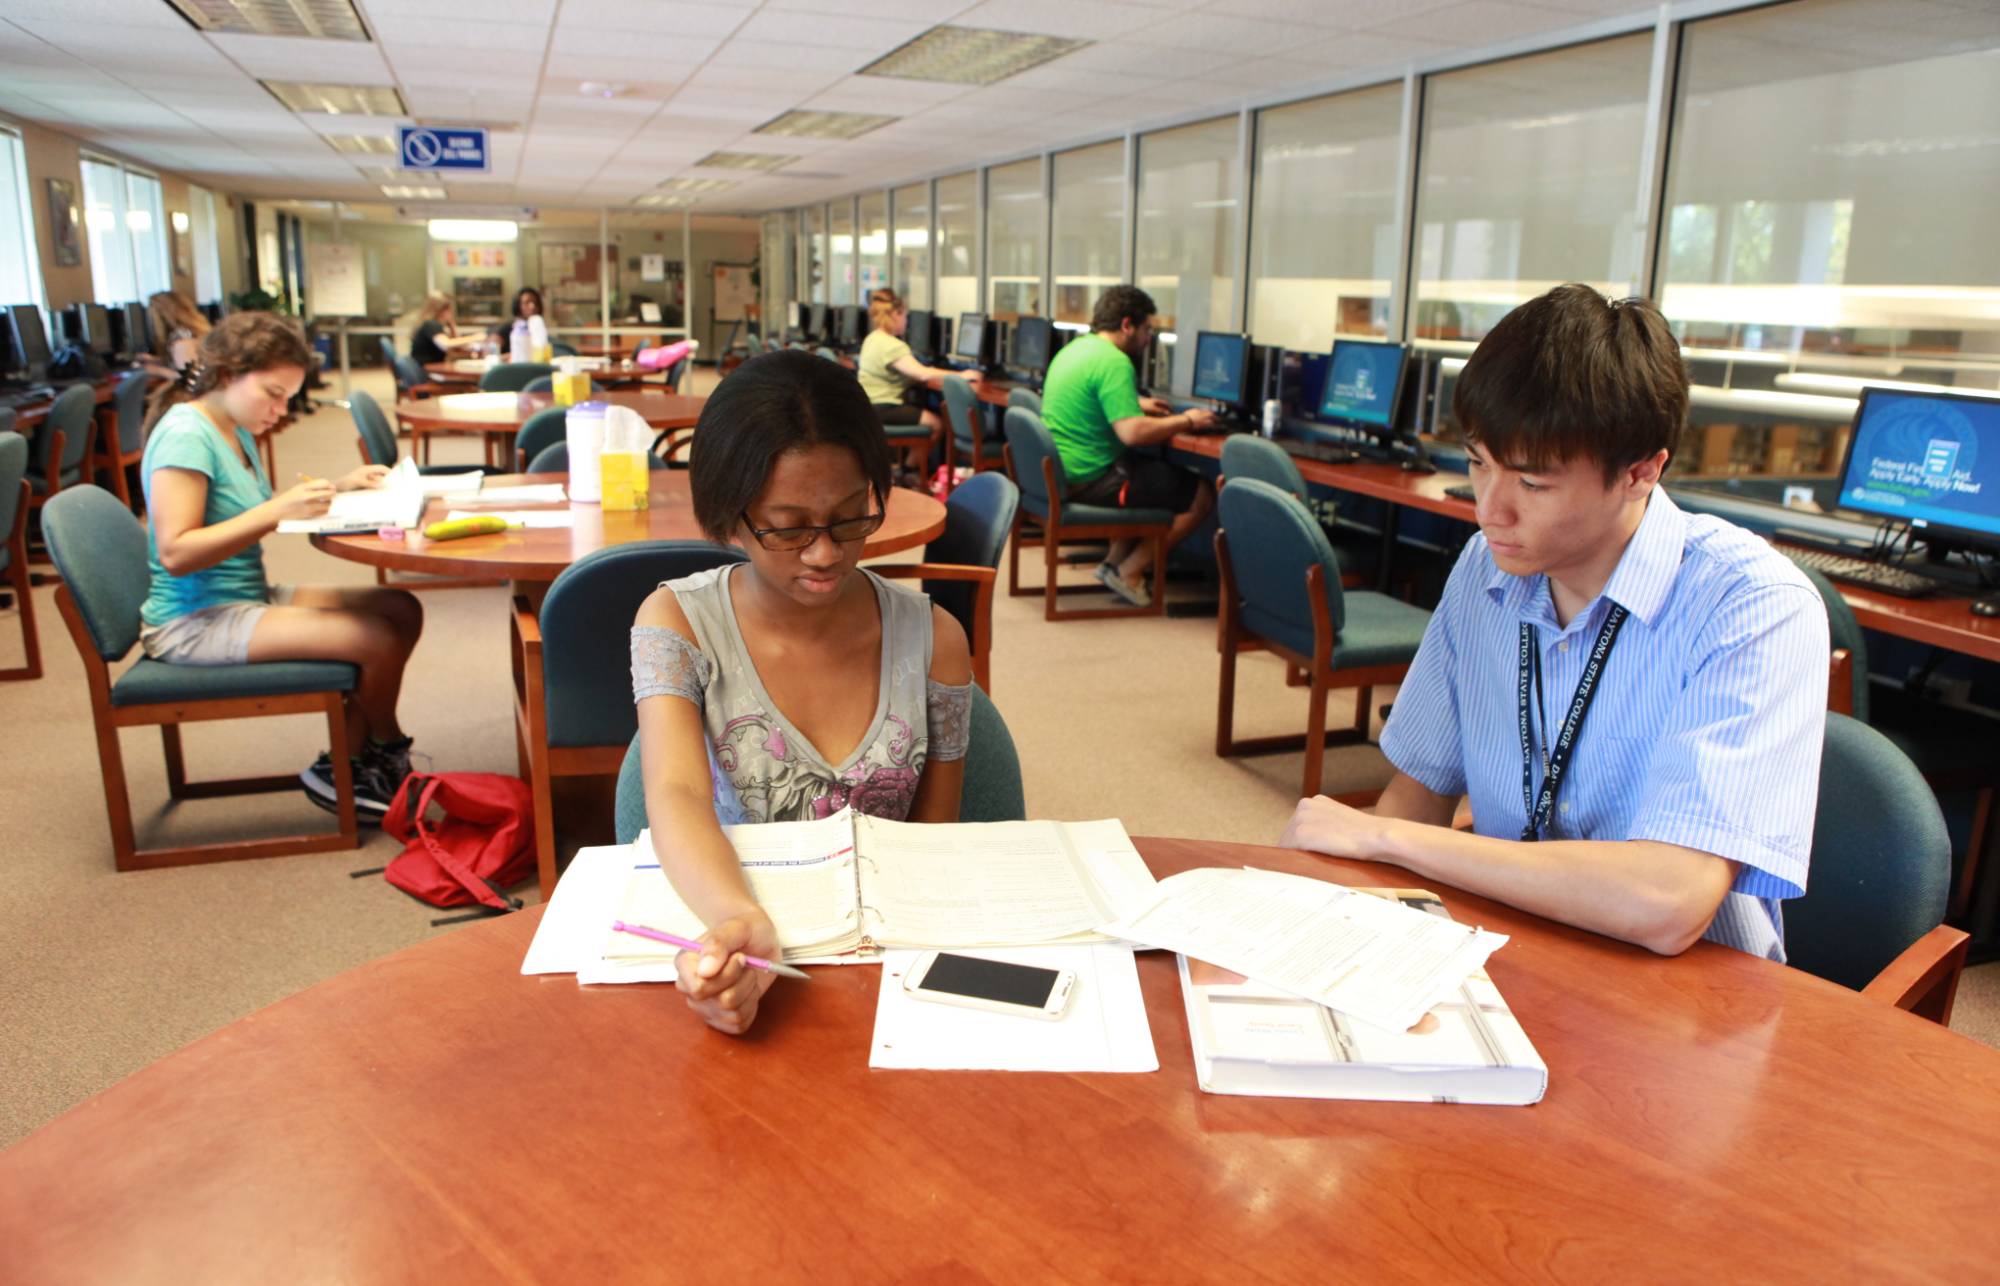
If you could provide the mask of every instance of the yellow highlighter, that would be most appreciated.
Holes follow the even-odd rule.
[[[495,515],[485,515],[443,520],[431,523],[424,528],[424,536],[430,541],[443,541],[479,535],[492,534],[506,530],[509,525],[505,519]]]

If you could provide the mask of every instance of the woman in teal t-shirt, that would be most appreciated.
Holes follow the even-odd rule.
[[[409,768],[410,741],[397,722],[396,709],[404,668],[422,630],[422,609],[411,593],[388,588],[272,587],[265,575],[260,541],[283,520],[324,515],[336,491],[381,486],[387,469],[366,464],[337,480],[306,479],[276,495],[259,461],[252,430],[267,430],[279,422],[304,380],[311,354],[297,326],[269,313],[239,313],[226,318],[202,340],[196,359],[155,401],[141,469],[148,509],[149,594],[142,608],[141,645],[149,658],[176,664],[222,665],[291,660],[349,661],[361,670],[354,698],[361,717],[349,723],[357,810],[364,820],[379,821]],[[330,752],[300,774],[308,796],[330,810],[338,807]]]

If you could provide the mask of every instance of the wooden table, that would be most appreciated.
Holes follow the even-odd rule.
[[[1443,889],[1455,917],[1514,935],[1489,968],[1551,1069],[1547,1099],[1528,1109],[1204,1096],[1195,1085],[1173,957],[1149,952],[1138,963],[1162,1070],[1143,1075],[874,1072],[866,1064],[879,971],[871,967],[817,968],[810,984],[777,983],[751,1036],[736,1040],[703,1029],[667,987],[592,987],[516,972],[541,908],[442,934],[281,1001],[127,1078],[0,1155],[0,1233],[10,1282],[823,1280],[900,1282],[1469,1280],[1978,1280],[1992,1277],[1991,1197],[2000,1187],[2000,1052],[1816,978],[1704,942],[1671,960]],[[1248,862],[1374,885],[1410,885],[1400,871],[1229,844],[1140,839],[1155,872]]]
[[[485,457],[489,464],[504,466],[519,428],[535,413],[556,404],[552,393],[468,393],[399,401],[394,408],[399,421],[411,431],[419,463],[429,463],[429,437],[441,433],[471,433],[485,436]],[[654,429],[663,430],[694,427],[706,398],[650,391],[613,391],[590,399],[635,409]]]
[[[374,535],[313,535],[312,544],[330,555],[385,569],[462,578],[525,581],[536,598],[573,560],[604,546],[655,539],[706,540],[693,515],[687,470],[661,470],[650,473],[649,508],[638,511],[606,511],[594,504],[520,505],[518,509],[569,509],[575,525],[565,528],[530,528],[440,542],[427,541],[420,531],[412,531],[401,541],[385,541]],[[904,488],[891,488],[884,525],[864,543],[863,557],[873,558],[919,546],[944,531],[945,506],[929,495]],[[496,475],[487,479],[488,486],[568,482],[565,474]],[[442,519],[451,507],[439,498],[429,505],[424,522]]]
[[[439,385],[458,387],[476,387],[489,367],[481,360],[456,360],[447,362],[427,364],[424,369],[432,382]],[[635,367],[625,366],[588,370],[595,388],[638,388],[646,386],[649,381],[659,387],[661,372],[646,371]]]

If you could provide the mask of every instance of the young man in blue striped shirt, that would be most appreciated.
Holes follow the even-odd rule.
[[[1685,421],[1689,385],[1678,347],[1660,314],[1643,301],[1608,302],[1588,287],[1569,284],[1516,308],[1484,339],[1460,376],[1452,407],[1466,439],[1480,527],[1455,567],[1380,741],[1396,772],[1372,815],[1319,796],[1299,803],[1282,842],[1331,855],[1384,861],[1565,923],[1674,955],[1702,938],[1783,961],[1782,899],[1804,893],[1817,791],[1830,647],[1825,609],[1808,580],[1760,539],[1717,518],[1682,512],[1659,485]],[[1459,797],[1469,795],[1474,833],[1450,829]]]

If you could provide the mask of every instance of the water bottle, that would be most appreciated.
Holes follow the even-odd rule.
[[[511,327],[509,353],[509,361],[517,363],[530,361],[530,332],[526,319],[516,319]]]
[[[526,319],[530,357],[526,360],[545,363],[551,360],[552,353],[546,321],[538,314]]]
[[[566,440],[569,458],[568,495],[572,502],[598,504],[602,498],[600,455],[603,447],[605,420],[609,405],[602,401],[587,401],[570,408],[565,415]]]

